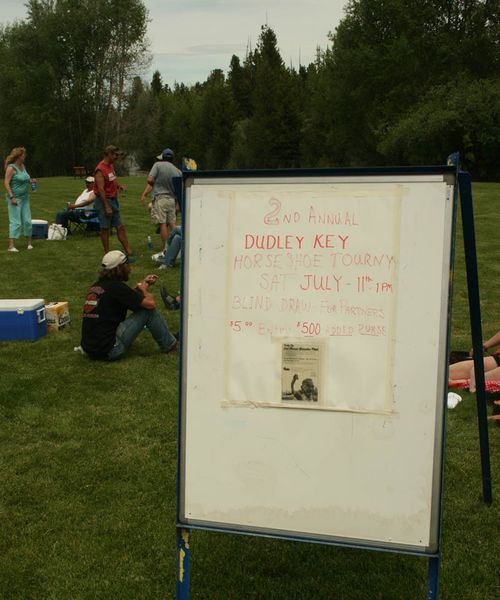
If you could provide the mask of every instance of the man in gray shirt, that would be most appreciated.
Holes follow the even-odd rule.
[[[141,201],[144,206],[146,195],[152,191],[153,199],[151,209],[151,216],[153,221],[159,225],[163,245],[165,245],[168,237],[168,226],[173,230],[176,226],[176,203],[177,199],[172,181],[173,177],[182,176],[181,171],[172,164],[174,153],[170,148],[166,148],[157,158],[159,162],[155,162],[147,178],[147,185],[141,196]]]

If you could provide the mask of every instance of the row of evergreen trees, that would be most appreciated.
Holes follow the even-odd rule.
[[[226,78],[220,70],[213,71],[206,82],[189,87],[183,85],[163,86],[159,72],[155,73],[149,87],[135,79],[128,105],[128,144],[145,166],[155,150],[168,144],[183,155],[195,157],[203,169],[350,166],[402,164],[442,164],[451,151],[459,150],[465,164],[478,179],[494,179],[500,177],[500,11],[498,3],[487,0],[421,0],[413,2],[398,0],[352,0],[347,4],[345,17],[331,37],[327,50],[318,50],[314,63],[296,70],[285,65],[279,53],[277,39],[271,28],[263,26],[255,49],[249,52],[243,62],[233,55]]]
[[[118,143],[146,169],[161,148],[171,146],[178,156],[194,157],[202,169],[441,164],[451,151],[460,150],[464,163],[478,179],[494,179],[500,176],[500,11],[498,0],[348,0],[343,20],[329,38],[327,49],[318,50],[314,63],[295,69],[284,65],[273,29],[263,26],[255,48],[243,59],[233,56],[226,73],[215,69],[204,83],[164,85],[157,71],[149,83],[131,75],[138,62],[147,63],[145,37],[148,14],[139,0],[28,0],[28,21],[0,31],[0,85],[5,91],[0,98],[0,143],[6,150],[17,144],[27,145],[41,175],[68,171],[74,164],[92,164],[105,143]],[[92,36],[80,27],[85,15],[98,12],[104,18],[93,21]],[[105,35],[115,27],[120,28],[120,35]],[[108,12],[118,16],[112,23],[105,18]],[[93,39],[101,39],[102,47],[95,46]]]

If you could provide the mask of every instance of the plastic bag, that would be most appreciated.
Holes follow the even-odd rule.
[[[56,223],[52,223],[48,229],[48,235],[47,239],[53,241],[62,240],[66,240],[67,236],[67,229],[61,225]]]

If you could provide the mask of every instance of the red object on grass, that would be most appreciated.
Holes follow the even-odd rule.
[[[470,381],[469,379],[461,379],[459,380],[449,380],[448,384],[448,388],[452,389],[455,388],[468,389]],[[491,381],[486,381],[485,384],[486,392],[492,393],[495,392],[500,392],[500,380],[495,380]]]

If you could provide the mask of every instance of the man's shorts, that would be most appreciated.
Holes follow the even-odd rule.
[[[96,197],[94,205],[98,218],[101,229],[109,229],[112,227],[117,227],[121,225],[121,220],[119,204],[117,198],[112,198],[108,199],[108,202],[113,211],[111,216],[107,215],[102,201],[100,197]]]
[[[176,223],[176,213],[175,209],[176,203],[175,198],[169,195],[157,195],[154,199],[151,210],[151,217],[153,222],[159,224],[172,223]]]

